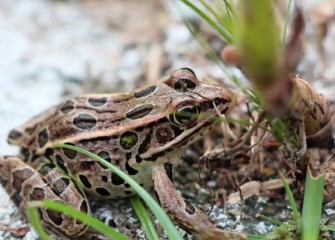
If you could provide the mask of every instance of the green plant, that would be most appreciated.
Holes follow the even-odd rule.
[[[240,1],[239,12],[235,10],[231,1],[221,1],[221,6],[214,0],[209,4],[201,0],[197,5],[187,0],[181,0],[195,12],[225,40],[228,44],[236,46],[238,57],[237,67],[241,68],[253,85],[253,90],[242,87],[235,75],[230,74],[230,69],[215,54],[204,38],[188,19],[185,19],[185,23],[195,37],[204,48],[210,57],[225,73],[229,75],[236,86],[242,90],[246,98],[256,111],[266,110],[268,113],[266,119],[270,126],[269,130],[278,144],[289,144],[292,148],[298,149],[306,144],[306,138],[296,134],[305,127],[307,133],[310,129],[306,114],[307,110],[295,105],[294,102],[313,102],[317,95],[312,88],[299,78],[292,79],[288,73],[295,66],[288,59],[296,59],[296,54],[299,44],[298,35],[302,34],[303,22],[300,11],[291,11],[292,1],[288,2],[284,28],[278,29],[274,12],[274,1],[264,1],[258,0]],[[292,210],[294,220],[286,223],[279,223],[274,220],[270,221],[280,225],[268,236],[272,239],[296,239],[298,235],[302,240],[318,239],[319,235],[322,203],[323,181],[323,176],[313,179],[308,171],[306,179],[306,187],[302,215],[301,217],[294,201],[292,193],[285,179],[283,180]],[[296,32],[291,39],[287,39],[286,35],[291,12],[296,12],[296,17],[293,22]],[[289,125],[293,122],[298,126],[301,119],[307,119],[306,124],[299,128],[293,128]],[[292,161],[293,165],[295,160],[300,160],[305,152],[300,150],[301,155]],[[323,226],[322,229],[333,229],[328,226]],[[289,92],[285,97],[282,92]],[[281,30],[283,37],[278,36]]]

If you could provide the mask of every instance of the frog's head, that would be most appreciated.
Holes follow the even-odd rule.
[[[162,113],[160,123],[155,125],[153,130],[155,138],[155,141],[152,141],[150,151],[142,156],[144,160],[154,161],[159,157],[163,155],[167,157],[168,153],[172,153],[176,150],[188,145],[201,136],[207,130],[221,121],[219,115],[227,113],[234,108],[236,100],[235,95],[232,91],[221,86],[203,83],[198,80],[194,72],[186,67],[178,70],[173,71],[167,79],[158,83],[155,98],[157,104],[161,104],[161,111]]]
[[[217,117],[218,115],[227,113],[234,108],[236,100],[235,95],[232,91],[221,86],[208,84],[200,82],[193,71],[188,68],[181,68],[183,69],[176,70],[171,73],[168,79],[163,82],[175,90],[175,91],[180,93],[167,105],[165,112],[166,112],[171,123],[176,126],[185,129],[189,129],[197,126],[204,127],[203,125],[210,125],[216,121],[220,121]]]

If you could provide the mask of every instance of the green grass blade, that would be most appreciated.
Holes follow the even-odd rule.
[[[159,237],[157,233],[153,223],[150,218],[147,211],[141,201],[138,197],[139,196],[133,196],[129,198],[132,205],[135,211],[141,222],[144,229],[149,240],[159,240]]]
[[[248,240],[272,240],[272,238],[261,236],[248,234],[247,239]]]
[[[289,20],[291,11],[292,0],[289,0],[289,1],[286,13],[285,24],[283,31],[282,42],[282,46],[283,50],[285,48],[286,40],[287,31],[288,25]]]
[[[316,178],[312,176],[310,171],[308,168],[306,179],[306,186],[304,196],[303,208],[302,213],[302,226],[301,233],[302,231],[301,240],[318,240],[319,236],[321,220],[322,208],[323,197],[324,183],[324,175],[321,175]]]
[[[223,0],[225,6],[229,17],[232,18],[237,19],[237,15],[233,5],[231,2],[232,1],[227,0]]]
[[[259,218],[260,216],[260,218],[265,220],[275,225],[280,225],[283,223],[279,221],[268,217],[264,215],[260,214]]]
[[[51,239],[47,233],[46,233],[41,225],[41,220],[39,216],[38,212],[35,208],[28,205],[26,212],[27,213],[27,217],[29,221],[41,239],[46,240],[53,240],[52,237]]]
[[[49,200],[46,200],[42,201],[33,201],[29,203],[29,208],[33,208],[40,207],[49,209],[57,212],[64,213],[65,213],[70,216],[79,220],[109,237],[113,239],[124,240],[129,240],[129,238],[122,234],[118,232],[114,229],[106,225],[93,217],[90,216],[85,213],[71,207],[60,202],[57,202]]]
[[[323,225],[322,224],[321,229],[324,231],[335,231],[335,226]]]
[[[301,217],[296,205],[293,195],[292,191],[291,190],[287,181],[284,176],[280,173],[285,190],[289,200],[290,205],[292,210],[293,216],[298,227],[301,223]]]
[[[134,190],[145,202],[159,221],[162,227],[163,227],[170,239],[179,240],[183,239],[174,225],[170,219],[167,215],[155,200],[141,186],[125,173],[102,158],[81,148],[76,147],[71,145],[58,143],[53,146],[59,148],[66,148],[77,151],[80,153],[85,155],[99,162],[103,165],[109,168],[116,174],[127,182]]]
[[[195,12],[202,18],[215,30],[229,43],[232,44],[234,41],[231,35],[222,29],[209,17],[208,17],[206,13],[205,13],[192,3],[190,1],[186,0],[181,0],[183,3],[189,7]]]
[[[220,6],[217,5],[219,4],[213,4],[218,2],[216,1],[212,4],[216,7],[212,7],[203,0],[200,0],[201,4],[204,6],[207,11],[213,15],[218,23],[220,23],[223,28],[227,32],[232,36],[233,34],[233,29],[232,20],[229,14],[229,9],[228,7],[224,8],[222,6],[222,9],[226,9],[227,13],[222,13],[222,16],[217,15],[219,14],[213,9],[217,9],[220,10]],[[223,2],[220,1],[221,5]]]
[[[203,0],[199,0],[204,7],[205,7],[207,11],[211,13],[220,24],[224,27],[224,22],[222,22],[222,18],[216,13],[212,7]]]

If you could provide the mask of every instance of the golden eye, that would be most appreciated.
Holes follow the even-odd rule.
[[[190,103],[182,103],[177,106],[172,114],[170,114],[170,121],[175,124],[178,125],[182,126],[186,126],[190,125],[196,121],[199,115],[199,111],[198,107],[194,104]]]

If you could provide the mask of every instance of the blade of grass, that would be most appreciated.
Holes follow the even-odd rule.
[[[287,31],[288,25],[289,20],[291,11],[292,0],[289,0],[289,1],[286,13],[285,23],[283,32],[282,41],[282,46],[283,50],[285,48],[286,40]]]
[[[211,13],[220,24],[224,27],[225,27],[225,23],[223,21],[222,23],[222,18],[215,12],[213,8],[208,5],[204,0],[199,0],[201,4],[205,7],[207,11]]]
[[[289,201],[295,221],[297,224],[297,226],[300,226],[301,224],[301,217],[298,210],[294,199],[293,194],[286,179],[285,178],[282,174],[281,172],[280,174],[285,190],[288,197]]]
[[[212,7],[203,0],[200,0],[200,2],[205,8],[208,12],[210,12],[221,25],[231,36],[233,35],[232,32],[233,28],[232,24],[231,19],[228,14],[229,14],[228,12],[224,15],[223,16],[219,16],[215,11],[214,9],[220,9],[219,6],[215,6],[215,8]],[[226,15],[228,16],[224,17],[222,17]],[[225,9],[228,11],[228,8]],[[213,3],[217,3],[217,0],[216,2]],[[221,0],[220,3],[222,3]]]
[[[217,1],[213,1],[213,8],[217,10],[217,14],[222,18],[221,21],[225,24],[223,25],[227,32],[229,32],[233,38],[233,39],[235,43],[236,38],[235,34],[236,26],[235,27],[236,23],[237,16],[235,10],[230,2],[231,1],[223,0],[215,0]]]
[[[129,198],[132,205],[135,211],[141,222],[144,229],[149,240],[159,240],[159,237],[157,233],[153,223],[150,218],[147,211],[139,198],[136,195]]]
[[[261,236],[248,234],[247,240],[272,240],[272,238]]]
[[[279,221],[268,217],[264,215],[263,216],[261,213],[259,217],[275,225],[280,225],[283,223]]]
[[[321,229],[324,231],[335,231],[335,226],[323,225],[322,224]]]
[[[223,0],[224,4],[225,4],[226,10],[228,14],[228,15],[231,19],[234,18],[235,18],[236,20],[237,16],[236,12],[233,6],[229,0]],[[232,16],[230,15],[231,13],[232,15]]]
[[[35,207],[30,207],[28,206],[26,211],[27,215],[27,217],[29,221],[33,227],[40,238],[44,240],[53,240],[44,230],[41,224],[41,220],[39,216],[38,212]]]
[[[67,148],[76,151],[85,155],[97,161],[103,165],[109,168],[116,174],[127,182],[141,198],[142,198],[158,220],[159,220],[162,227],[163,227],[170,239],[179,240],[183,239],[174,225],[170,219],[167,215],[155,200],[141,186],[125,173],[102,158],[81,148],[66,144],[60,143],[54,145],[55,148]]]
[[[186,0],[181,0],[183,3],[189,7],[194,11],[202,18],[214,29],[229,43],[231,44],[234,42],[232,36],[219,27],[210,17],[208,17],[206,13],[205,13],[192,3],[190,1]]]
[[[310,169],[308,169],[306,179],[306,186],[304,196],[303,208],[302,213],[302,226],[301,233],[302,231],[301,240],[315,240],[319,239],[320,226],[321,222],[322,204],[323,200],[324,180],[324,175],[320,175],[315,178],[311,175]]]
[[[100,232],[113,239],[125,240],[129,240],[129,238],[110,227],[101,222],[93,217],[90,216],[85,213],[71,207],[60,202],[57,202],[49,200],[45,200],[43,201],[33,201],[28,204],[28,209],[37,208],[46,208],[57,212],[64,213],[65,213],[70,216],[77,219],[82,222],[99,231]]]

